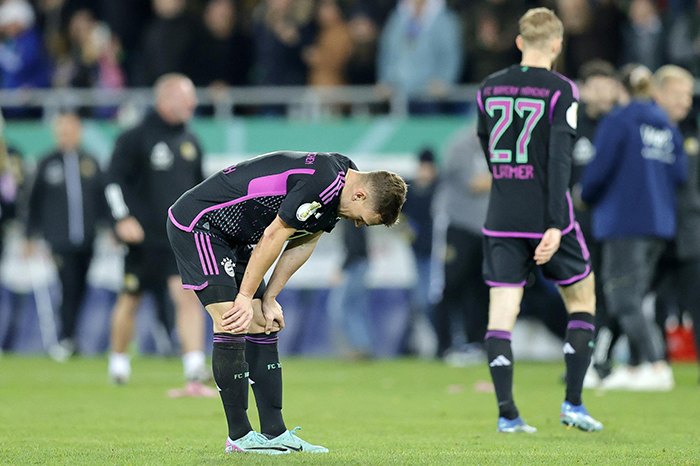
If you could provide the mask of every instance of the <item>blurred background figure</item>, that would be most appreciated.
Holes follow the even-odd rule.
[[[254,63],[254,83],[260,85],[304,85],[307,81],[307,67],[302,57],[303,51],[312,43],[314,35],[311,20],[313,3],[303,0],[295,1],[289,0],[264,0],[255,10],[254,29],[255,52]]]
[[[0,171],[0,259],[6,259],[6,237],[9,233],[8,229],[13,220],[17,220],[24,213],[21,209],[21,205],[26,205],[27,190],[26,175],[22,154],[15,148],[10,146],[7,150],[7,158],[4,165]],[[8,298],[6,309],[8,314],[4,331],[0,331],[0,354],[4,351],[13,351],[23,317],[26,294],[15,289],[11,286],[4,284],[5,291]]]
[[[595,156],[594,142],[600,122],[617,106],[620,95],[620,84],[617,80],[617,72],[610,63],[596,59],[582,65],[579,75],[582,80],[580,106],[578,114],[577,135],[573,150],[573,160],[571,182],[574,203],[575,217],[579,224],[589,250],[596,283],[596,346],[593,356],[593,364],[598,374],[590,374],[584,384],[589,388],[597,384],[598,380],[608,376],[612,369],[610,356],[615,343],[621,334],[617,320],[610,318],[605,307],[605,300],[601,269],[602,259],[601,245],[593,236],[591,221],[591,210],[580,202],[580,181],[587,166]]]
[[[316,41],[303,52],[303,58],[309,68],[308,84],[315,86],[334,86],[347,84],[346,69],[353,47],[352,39],[349,28],[337,0],[319,0],[316,7],[316,19],[319,29]]]
[[[438,357],[444,357],[449,364],[459,366],[482,362],[484,355],[482,345],[487,326],[489,289],[482,278],[483,251],[481,230],[485,222],[491,184],[491,174],[478,140],[475,126],[469,126],[461,131],[450,143],[435,202],[436,220],[435,250],[442,253],[443,282],[440,299],[434,310],[434,322],[438,337]]]
[[[595,142],[595,156],[589,163],[582,180],[582,199],[593,207],[593,233],[596,239],[602,242],[602,269],[606,306],[610,315],[618,320],[632,347],[639,353],[642,364],[633,369],[621,368],[602,381],[601,386],[606,389],[660,390],[667,391],[675,386],[671,368],[666,362],[658,333],[642,311],[642,300],[650,290],[653,277],[667,241],[676,235],[676,192],[686,175],[686,161],[682,139],[675,124],[652,100],[652,76],[648,68],[639,65],[630,69],[622,81],[632,98],[632,103],[613,113],[600,124]]]
[[[165,313],[165,293],[166,289],[175,306],[175,321],[181,346],[184,376],[188,383],[184,391],[173,392],[171,396],[215,397],[218,393],[201,383],[210,377],[205,365],[204,342],[204,314],[194,291],[183,289],[174,256],[169,246],[165,228],[169,208],[181,194],[203,180],[202,169],[202,152],[197,139],[186,127],[193,115],[197,104],[194,86],[186,76],[179,74],[167,74],[158,79],[155,86],[156,108],[138,126],[122,134],[115,146],[108,175],[107,198],[116,224],[115,228],[118,238],[128,246],[124,268],[124,283],[112,313],[111,348],[108,371],[112,381],[119,384],[128,382],[131,374],[130,360],[127,351],[133,336],[136,312],[145,291],[154,292],[161,313]],[[167,329],[170,315],[161,315]]]
[[[121,50],[118,39],[113,35],[106,24],[97,21],[91,11],[86,9],[81,9],[74,13],[68,25],[70,46],[68,54],[58,65],[53,80],[56,87],[92,88],[103,89],[122,89],[126,83],[126,78],[120,64],[119,57]],[[95,113],[86,108],[79,112],[85,116],[107,117],[115,115],[116,109],[96,109]]]
[[[195,35],[196,27],[195,23],[186,10],[187,0],[151,0],[156,17],[145,30],[139,50],[139,66],[134,69],[133,83],[140,86],[152,86],[161,75],[174,72],[184,73],[188,71],[188,60],[190,51],[196,39]]]
[[[667,62],[666,51],[667,32],[656,3],[652,0],[634,0],[630,2],[628,23],[623,29],[622,63],[639,63],[654,71]]]
[[[413,178],[408,181],[409,191],[401,213],[406,217],[409,241],[413,252],[417,278],[411,293],[410,308],[410,316],[408,321],[406,351],[410,353],[427,356],[429,352],[433,352],[429,340],[434,338],[433,335],[426,335],[426,330],[431,327],[429,323],[432,315],[432,307],[430,301],[430,284],[432,280],[431,270],[434,264],[432,258],[433,236],[433,211],[432,207],[438,183],[438,170],[433,149],[427,148],[421,151],[418,156],[418,167]]]
[[[683,67],[688,70],[695,76],[700,76],[700,0],[695,0],[690,8],[687,8],[683,14],[677,17],[672,21],[668,38],[668,57],[672,63]]]
[[[372,323],[369,311],[369,291],[367,284],[370,265],[368,247],[367,228],[361,227],[355,227],[350,221],[341,221],[341,230],[345,252],[345,258],[336,285],[331,291],[328,301],[328,314],[331,325],[335,348],[342,355],[352,360],[365,360],[374,358],[372,344]]]
[[[209,0],[204,10],[201,35],[197,38],[189,64],[189,75],[196,86],[210,87],[214,89],[245,85],[249,83],[252,63],[252,41],[249,36],[242,31],[242,22],[233,0]]]
[[[58,345],[48,350],[51,357],[62,362],[78,351],[76,339],[76,328],[86,289],[86,280],[93,253],[93,246],[99,220],[106,220],[107,210],[104,194],[104,180],[96,159],[81,149],[82,135],[81,121],[75,113],[64,113],[55,118],[54,127],[56,150],[44,157],[37,169],[31,191],[26,216],[26,235],[25,256],[30,256],[36,251],[36,239],[43,238],[49,245],[61,281],[62,297],[59,313],[61,324]]]
[[[468,2],[472,4],[465,14],[469,38],[467,42],[469,46],[466,77],[468,82],[478,83],[494,72],[516,63],[519,59],[519,53],[515,45],[515,40],[518,34],[518,20],[526,10],[526,6],[522,0],[486,0],[481,2]]]
[[[700,348],[700,170],[697,113],[688,118],[691,109],[693,92],[695,81],[690,73],[685,69],[671,65],[667,65],[658,69],[654,76],[654,98],[661,109],[665,111],[672,123],[678,124],[683,137],[685,151],[688,157],[688,176],[678,194],[677,231],[675,239],[669,246],[660,261],[657,280],[656,312],[657,322],[663,333],[667,327],[667,321],[671,315],[677,323],[682,323],[688,312],[695,323],[695,336],[696,348]],[[667,356],[669,348],[666,344]]]
[[[49,87],[51,68],[44,49],[41,33],[35,25],[36,18],[32,6],[25,0],[6,0],[0,7],[0,30],[3,40],[0,46],[0,89],[25,89]],[[22,117],[36,117],[41,114],[27,109],[13,108],[3,108],[4,113],[7,118]]]
[[[461,28],[458,17],[447,8],[444,0],[402,0],[390,17],[381,35],[378,59],[378,82],[389,92],[395,92],[411,98],[426,92],[435,102],[444,97],[450,86],[456,84],[461,74],[463,61]],[[429,114],[438,112],[438,108],[435,103],[411,102],[411,113]]]
[[[565,40],[563,56],[564,68],[564,74],[570,78],[584,78],[580,73],[584,64],[594,60],[603,60],[612,64],[619,63],[621,54],[619,47],[611,47],[610,44],[621,44],[623,27],[626,18],[615,0],[558,0],[556,3],[559,15],[563,23],[565,32]]]

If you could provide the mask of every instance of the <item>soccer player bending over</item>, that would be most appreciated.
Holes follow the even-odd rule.
[[[332,230],[340,217],[354,221],[356,226],[394,225],[405,200],[407,188],[401,176],[386,171],[360,172],[351,160],[340,154],[328,153],[275,152],[254,158],[223,170],[188,191],[170,208],[167,230],[185,288],[193,289],[214,321],[213,372],[223,403],[229,429],[225,451],[283,454],[291,451],[328,452],[326,448],[305,442],[286,428],[282,415],[282,378],[278,352],[278,331],[284,327],[284,316],[276,298],[288,280],[310,256],[323,232]],[[261,425],[261,434],[253,431],[247,415],[249,380],[252,385]],[[266,286],[262,278],[279,255],[279,260]]]
[[[522,53],[522,62],[494,74],[484,81],[478,94],[479,116],[479,137],[493,175],[493,182],[484,233],[484,279],[490,287],[489,321],[485,344],[499,409],[498,432],[537,432],[521,419],[512,395],[513,365],[511,334],[520,306],[527,278],[534,265],[540,266],[545,277],[556,282],[569,313],[569,321],[563,350],[567,367],[566,397],[561,407],[561,423],[588,431],[602,430],[602,424],[589,415],[582,403],[581,396],[583,380],[591,359],[595,302],[594,280],[589,263],[589,254],[580,229],[574,218],[573,208],[568,188],[572,162],[572,149],[577,127],[578,89],[572,81],[550,70],[552,64],[562,49],[563,24],[550,9],[536,8],[528,11],[519,21],[520,33],[515,42]]]

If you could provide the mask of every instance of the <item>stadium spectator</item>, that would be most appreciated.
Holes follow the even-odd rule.
[[[509,1],[501,0],[487,0],[476,3],[466,16],[469,34],[468,42],[472,44],[468,52],[467,73],[467,81],[477,84],[491,74],[517,61],[520,56],[515,45],[515,39],[518,34],[518,19],[525,10],[524,2],[520,0]]]
[[[54,79],[54,85],[64,87],[118,89],[125,86],[125,77],[118,60],[120,46],[117,40],[106,25],[97,21],[92,12],[85,8],[76,12],[71,18],[69,25],[70,53],[68,59],[58,67]]]
[[[77,352],[76,327],[86,289],[87,274],[93,255],[93,245],[96,234],[98,221],[106,215],[107,209],[104,193],[104,179],[96,159],[81,149],[82,133],[81,122],[76,114],[66,113],[58,116],[54,123],[56,150],[47,155],[41,162],[37,170],[29,199],[26,223],[26,237],[25,252],[28,257],[36,248],[34,240],[42,236],[50,246],[61,282],[62,298],[59,312],[61,327],[58,346],[49,349],[49,355],[61,362]]]
[[[153,8],[156,14],[156,18],[144,31],[140,48],[139,66],[134,70],[133,83],[138,86],[151,86],[161,76],[167,73],[177,72],[182,73],[187,71],[187,63],[188,55],[195,40],[195,24],[186,11],[186,0],[152,0]]]
[[[412,290],[410,303],[411,311],[408,332],[408,336],[419,336],[419,326],[429,321],[431,315],[430,290],[432,262],[433,228],[433,213],[432,206],[438,184],[438,169],[432,148],[425,148],[418,154],[418,166],[414,178],[408,182],[409,188],[402,212],[406,218],[410,242],[416,266],[417,280]],[[412,351],[419,348],[407,348]]]
[[[666,45],[667,33],[657,5],[651,0],[632,0],[629,9],[629,20],[623,29],[622,36],[622,63],[639,63],[653,71],[666,63]]]
[[[302,57],[302,51],[313,42],[313,29],[307,13],[299,10],[308,2],[294,2],[290,0],[266,0],[259,5],[255,12],[254,31],[255,56],[254,58],[255,84],[268,86],[281,85],[304,85],[307,80],[307,69]]]
[[[677,17],[673,22],[669,32],[668,43],[668,56],[671,62],[687,69],[695,76],[700,76],[700,0],[696,0],[694,8],[687,9],[684,14]]]
[[[134,332],[135,316],[145,290],[161,295],[166,288],[175,305],[175,319],[182,351],[183,372],[188,383],[184,392],[172,392],[172,396],[216,396],[215,392],[201,383],[209,375],[205,368],[204,341],[204,317],[195,294],[190,290],[183,289],[173,254],[169,247],[165,229],[168,208],[182,193],[202,180],[202,152],[197,138],[185,127],[193,115],[197,102],[193,84],[182,74],[167,74],[158,79],[155,86],[156,108],[139,125],[121,135],[116,142],[108,174],[109,180],[106,193],[116,225],[117,237],[129,246],[125,259],[123,288],[112,311],[111,348],[108,371],[111,379],[116,383],[129,382],[131,367],[127,351]]]
[[[319,0],[316,12],[316,18],[320,29],[315,42],[303,52],[303,57],[309,68],[308,84],[315,86],[334,86],[347,84],[346,69],[353,47],[350,31],[337,0]]]
[[[696,323],[695,328],[696,348],[700,348],[700,164],[699,160],[700,146],[698,135],[697,115],[687,118],[692,106],[694,80],[691,74],[684,69],[671,65],[666,65],[658,70],[654,76],[655,101],[665,111],[672,122],[678,124],[684,140],[684,145],[688,159],[688,178],[678,193],[677,234],[674,241],[670,244],[659,265],[656,306],[657,312],[657,322],[663,331],[670,310],[675,304],[681,313],[688,311]]]
[[[463,56],[460,22],[456,15],[447,9],[444,0],[402,0],[389,18],[381,35],[378,59],[378,83],[389,90],[412,98],[426,94],[437,100],[446,94],[450,86],[456,84],[461,75]],[[414,111],[420,113],[434,113],[436,109],[434,105],[415,102],[412,106]]]
[[[328,314],[336,347],[350,359],[355,360],[364,360],[373,358],[372,337],[372,321],[370,316],[369,299],[369,291],[367,282],[370,265],[367,232],[366,228],[357,228],[349,222],[343,222],[341,232],[345,250],[345,258],[337,285],[332,289],[328,299]]]
[[[682,138],[676,126],[651,99],[652,75],[646,67],[640,65],[632,68],[622,81],[633,99],[626,107],[613,112],[601,122],[595,142],[596,155],[588,165],[582,180],[582,199],[593,207],[593,233],[596,239],[602,242],[602,268],[606,305],[609,314],[618,320],[631,345],[638,351],[644,364],[634,369],[619,368],[604,380],[601,386],[607,389],[670,390],[674,384],[672,371],[664,359],[664,355],[651,324],[642,314],[642,300],[651,287],[651,281],[666,242],[674,237],[676,230],[676,190],[685,179],[686,163]]]
[[[474,127],[470,126],[459,132],[449,146],[434,205],[437,226],[435,251],[442,250],[443,281],[440,300],[434,310],[434,323],[438,337],[438,356],[448,356],[449,364],[462,365],[483,360],[483,351],[474,346],[464,346],[468,343],[482,343],[487,326],[489,290],[482,277],[483,248],[481,230],[486,219],[492,178]]]
[[[241,86],[249,84],[252,64],[252,41],[248,35],[242,33],[240,22],[234,0],[210,0],[206,5],[203,18],[203,32],[196,42],[190,62],[190,76],[196,86],[208,86],[214,88],[224,88],[228,86]]]
[[[4,38],[0,46],[0,89],[21,89],[42,88],[50,86],[50,65],[44,49],[41,33],[35,24],[35,13],[30,4],[25,0],[9,0],[0,5],[0,32]],[[25,109],[13,108],[4,108],[5,117],[34,116],[39,115],[28,113]]]
[[[367,85],[376,83],[376,65],[377,43],[379,27],[375,21],[363,9],[357,9],[352,12],[348,23],[349,29],[353,43],[353,50],[348,62],[347,73],[349,83],[355,85]]]
[[[625,17],[615,1],[607,0],[557,0],[558,12],[564,25],[566,33],[565,39],[564,64],[567,76],[579,77],[580,66],[594,59],[604,60],[616,64],[620,61],[620,47],[611,47],[610,44],[620,44],[622,40],[621,33]]]

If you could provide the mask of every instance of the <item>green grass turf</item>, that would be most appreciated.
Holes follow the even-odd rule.
[[[224,416],[218,399],[167,399],[164,392],[180,382],[179,360],[134,359],[132,384],[120,388],[107,383],[105,359],[77,359],[61,365],[46,359],[6,356],[0,359],[0,464],[40,464],[312,464],[316,465],[407,464],[598,465],[604,464],[641,465],[700,465],[700,391],[697,385],[698,369],[693,365],[675,366],[677,389],[667,394],[585,392],[587,408],[606,425],[602,433],[586,433],[561,427],[557,420],[564,387],[558,382],[564,365],[523,363],[516,365],[515,394],[524,419],[541,430],[535,435],[507,435],[495,433],[495,395],[474,391],[475,383],[488,378],[487,367],[455,369],[436,363],[406,360],[354,364],[329,360],[285,359],[285,416],[289,426],[302,425],[301,437],[329,447],[332,453],[322,456],[297,454],[274,458],[251,455],[223,455],[226,433]],[[257,424],[255,411],[251,410],[253,425]]]

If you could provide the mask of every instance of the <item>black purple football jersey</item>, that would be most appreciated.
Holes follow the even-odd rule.
[[[493,178],[489,207],[483,234],[490,236],[538,238],[549,228],[559,228],[566,234],[574,228],[573,208],[568,190],[572,161],[572,146],[576,131],[579,93],[576,85],[564,76],[546,69],[514,65],[490,76],[481,85],[478,96],[478,132]]]
[[[291,238],[306,234],[332,230],[337,222],[340,196],[348,169],[358,169],[348,157],[334,153],[274,152],[247,160],[218,172],[182,195],[169,210],[170,221],[179,229],[190,232],[196,228],[200,231],[215,231],[236,244],[256,244],[277,215],[288,225],[298,230]]]

